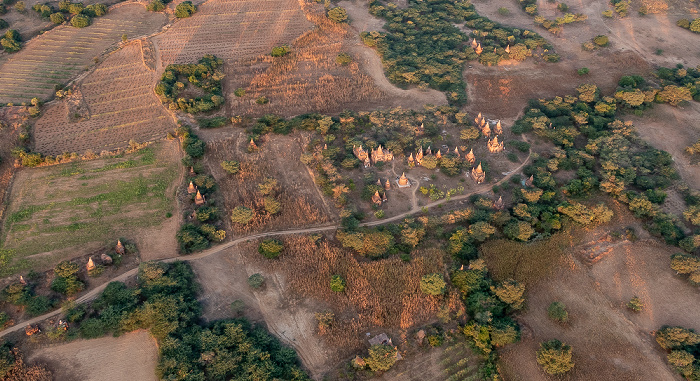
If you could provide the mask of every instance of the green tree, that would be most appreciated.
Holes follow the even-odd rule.
[[[329,10],[328,11],[328,18],[332,21],[337,23],[341,23],[345,22],[348,18],[347,13],[345,9],[341,7],[335,7]]]
[[[661,102],[668,103],[673,106],[676,106],[682,102],[692,100],[692,93],[688,87],[681,87],[673,85],[668,85],[662,90],[657,93],[657,99]]]
[[[681,327],[672,327],[666,326],[657,331],[656,338],[657,343],[664,349],[669,350],[682,348],[688,346],[693,346],[700,343],[700,336],[692,330]]]
[[[512,279],[508,279],[497,286],[491,286],[491,291],[502,301],[510,306],[514,309],[520,309],[524,306],[525,300],[524,295],[525,289],[525,285],[518,282]]]
[[[281,201],[279,201],[273,197],[269,196],[263,198],[263,205],[266,212],[272,215],[278,214],[281,210],[282,206],[280,202]]]
[[[61,23],[65,22],[65,18],[63,14],[59,12],[58,12],[51,14],[50,17],[51,22],[58,25],[59,24],[63,24]]]
[[[692,31],[696,33],[700,33],[700,18],[697,18],[691,22],[689,28]]]
[[[372,371],[385,371],[390,369],[394,365],[397,360],[397,353],[396,349],[389,345],[385,344],[379,344],[369,347],[369,356],[363,360]]]
[[[254,214],[252,210],[244,206],[237,206],[232,210],[231,219],[232,222],[240,224],[247,224],[253,220]]]
[[[640,312],[643,308],[644,306],[640,298],[636,296],[635,296],[627,303],[627,307],[631,310],[635,312]]]
[[[165,8],[165,4],[160,0],[152,0],[147,6],[147,10],[149,11],[156,12],[160,12],[164,10]]]
[[[692,224],[698,226],[700,226],[700,205],[691,205],[687,210],[683,212],[683,215],[686,219],[688,221]]]
[[[21,38],[19,32],[13,29],[5,31],[4,37],[0,40],[0,44],[7,53],[13,53],[19,51],[21,48]]]
[[[560,375],[569,372],[575,366],[572,356],[572,348],[558,340],[554,339],[546,342],[541,343],[536,355],[538,364],[542,367],[545,372],[552,375]]]
[[[434,156],[430,155],[429,156],[425,156],[422,160],[422,164],[421,165],[425,168],[431,170],[436,168],[438,163],[438,161]]]
[[[236,161],[221,161],[221,166],[227,173],[231,174],[235,174],[239,172],[240,168],[240,163]]]
[[[70,21],[71,25],[74,27],[78,28],[82,28],[86,27],[90,25],[90,18],[87,16],[82,14],[78,14],[78,15],[73,16]]]
[[[193,2],[189,1],[183,1],[183,2],[177,5],[175,11],[175,16],[178,18],[185,18],[189,17],[196,12],[196,6],[191,3]]]
[[[258,252],[263,255],[267,258],[272,259],[279,257],[282,252],[284,248],[283,244],[280,240],[274,239],[265,239],[259,244]]]
[[[344,291],[346,287],[346,283],[342,276],[338,275],[332,275],[330,281],[330,287],[332,291],[337,292],[342,292]]]
[[[671,256],[671,268],[679,274],[689,274],[700,270],[700,257],[689,254],[680,253],[676,253]]]
[[[446,284],[444,280],[443,275],[438,273],[433,273],[425,275],[421,278],[420,284],[420,288],[422,292],[428,295],[443,295],[446,289]]]
[[[467,127],[469,128],[462,129],[460,133],[460,139],[467,141],[478,139],[480,135],[480,131],[477,128],[473,127]]]
[[[503,231],[506,236],[510,238],[515,240],[526,241],[530,239],[530,238],[535,232],[530,223],[523,221],[514,221],[505,226]]]
[[[285,45],[281,46],[273,47],[271,52],[271,56],[274,57],[282,57],[289,53],[290,52],[290,48],[288,46]]]
[[[477,241],[482,242],[487,239],[496,232],[496,228],[488,223],[483,221],[480,221],[470,225],[469,230],[470,235]]]
[[[685,377],[689,379],[689,378],[695,371],[693,364],[695,360],[695,356],[687,351],[685,350],[675,350],[670,352],[667,356],[667,360],[670,365]]]
[[[67,261],[61,261],[54,269],[54,274],[58,277],[66,278],[71,277],[77,275],[79,268],[78,264],[73,262]]]
[[[564,323],[568,322],[569,317],[568,312],[564,303],[556,301],[551,303],[547,309],[548,317],[553,320],[560,323]]]
[[[247,281],[250,287],[254,289],[258,289],[262,287],[264,283],[264,277],[259,273],[255,273],[250,276]]]

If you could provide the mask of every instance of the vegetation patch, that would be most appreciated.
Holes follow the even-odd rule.
[[[192,114],[218,109],[224,102],[221,80],[225,77],[221,69],[224,61],[212,55],[206,55],[195,64],[168,65],[160,81],[156,86],[155,91],[163,103],[172,109],[177,109]],[[201,91],[191,91],[190,85]]]

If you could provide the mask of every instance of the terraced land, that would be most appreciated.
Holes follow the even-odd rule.
[[[112,45],[120,41],[124,33],[130,38],[153,33],[164,25],[166,18],[163,14],[146,11],[142,5],[135,3],[124,3],[110,9],[109,14],[93,20],[93,25],[82,29],[65,25],[57,27],[50,31],[31,40],[18,52],[0,62],[0,103],[16,103],[27,102],[34,97],[45,99],[51,96],[55,91],[55,86],[64,84],[92,64],[94,59]]]
[[[204,54],[213,54],[226,60],[237,60],[251,58],[270,51],[274,46],[291,43],[294,39],[312,28],[313,24],[307,19],[297,0],[210,0],[200,6],[198,12],[192,17],[178,21],[170,29],[154,38],[154,42],[159,53],[162,67],[172,63],[181,64],[197,62]]]
[[[68,99],[57,103],[49,107],[35,125],[35,138],[36,150],[45,154],[57,155],[66,152],[76,152],[80,153],[91,150],[97,153],[103,150],[111,150],[127,146],[131,139],[141,142],[162,139],[167,132],[173,130],[176,126],[171,116],[163,107],[153,91],[155,73],[144,64],[141,41],[135,41],[109,55],[102,64],[81,81],[75,94]]]

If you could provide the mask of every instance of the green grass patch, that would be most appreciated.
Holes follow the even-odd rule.
[[[214,117],[210,118],[202,118],[196,120],[201,128],[216,128],[221,127],[229,123],[229,118],[225,117]]]

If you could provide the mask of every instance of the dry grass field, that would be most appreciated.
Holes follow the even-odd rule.
[[[172,117],[163,107],[153,91],[155,73],[145,65],[141,41],[134,41],[108,56],[99,66],[80,82],[72,95],[49,106],[42,116],[35,124],[35,149],[39,152],[56,155],[66,152],[82,153],[88,150],[98,153],[102,151],[126,147],[131,139],[140,142],[161,139],[170,131],[174,130],[176,126]]]
[[[18,173],[14,182],[3,228],[3,248],[12,251],[12,261],[2,273],[12,273],[28,268],[39,270],[49,268],[61,260],[77,257],[110,244],[119,236],[135,242],[151,257],[172,256],[177,250],[175,235],[178,225],[167,222],[166,213],[178,214],[174,207],[174,190],[180,173],[179,152],[175,141],[168,141],[119,158],[98,159],[86,162],[75,162],[48,167],[22,170]],[[153,231],[163,226],[169,226],[161,232]]]
[[[225,0],[210,0],[201,5],[193,17],[181,20],[173,25],[170,29],[154,38],[154,43],[160,55],[161,68],[171,64],[182,64],[195,62],[206,54],[212,54],[227,61],[239,60],[253,57],[268,52],[275,46],[291,43],[297,36],[312,28],[313,24],[308,21],[296,0],[245,0],[241,1]]]
[[[227,229],[237,235],[245,233],[322,225],[335,219],[336,211],[321,194],[315,184],[311,174],[299,159],[308,138],[299,133],[287,135],[266,136],[263,141],[257,141],[258,151],[247,153],[249,140],[243,132],[235,131],[233,137],[223,140],[208,142],[207,153],[205,157],[206,165],[217,181],[220,193],[224,199],[225,210],[223,214],[227,225],[231,224],[230,218],[232,208],[242,205],[257,211],[252,223],[243,226],[237,224]],[[281,211],[276,215],[269,215],[263,211],[263,197],[258,190],[258,186],[268,178],[277,179],[276,198],[282,203]],[[235,175],[230,175],[221,168],[221,161],[235,160],[241,163],[241,171]]]
[[[158,350],[156,342],[146,331],[136,331],[117,337],[106,337],[88,340],[81,339],[65,344],[61,344],[44,348],[34,351],[28,359],[30,363],[45,363],[53,373],[55,380],[108,381],[156,381],[155,369],[158,358]]]
[[[0,63],[0,103],[13,103],[27,102],[34,97],[45,99],[54,94],[56,85],[62,85],[83,71],[93,63],[93,59],[101,54],[106,49],[120,41],[122,34],[126,34],[131,38],[155,32],[166,22],[163,14],[146,11],[144,6],[137,3],[125,3],[110,9],[107,15],[95,19],[92,25],[83,29],[76,28],[66,25],[57,27],[46,33],[33,39],[25,44],[21,51],[10,56]]]

